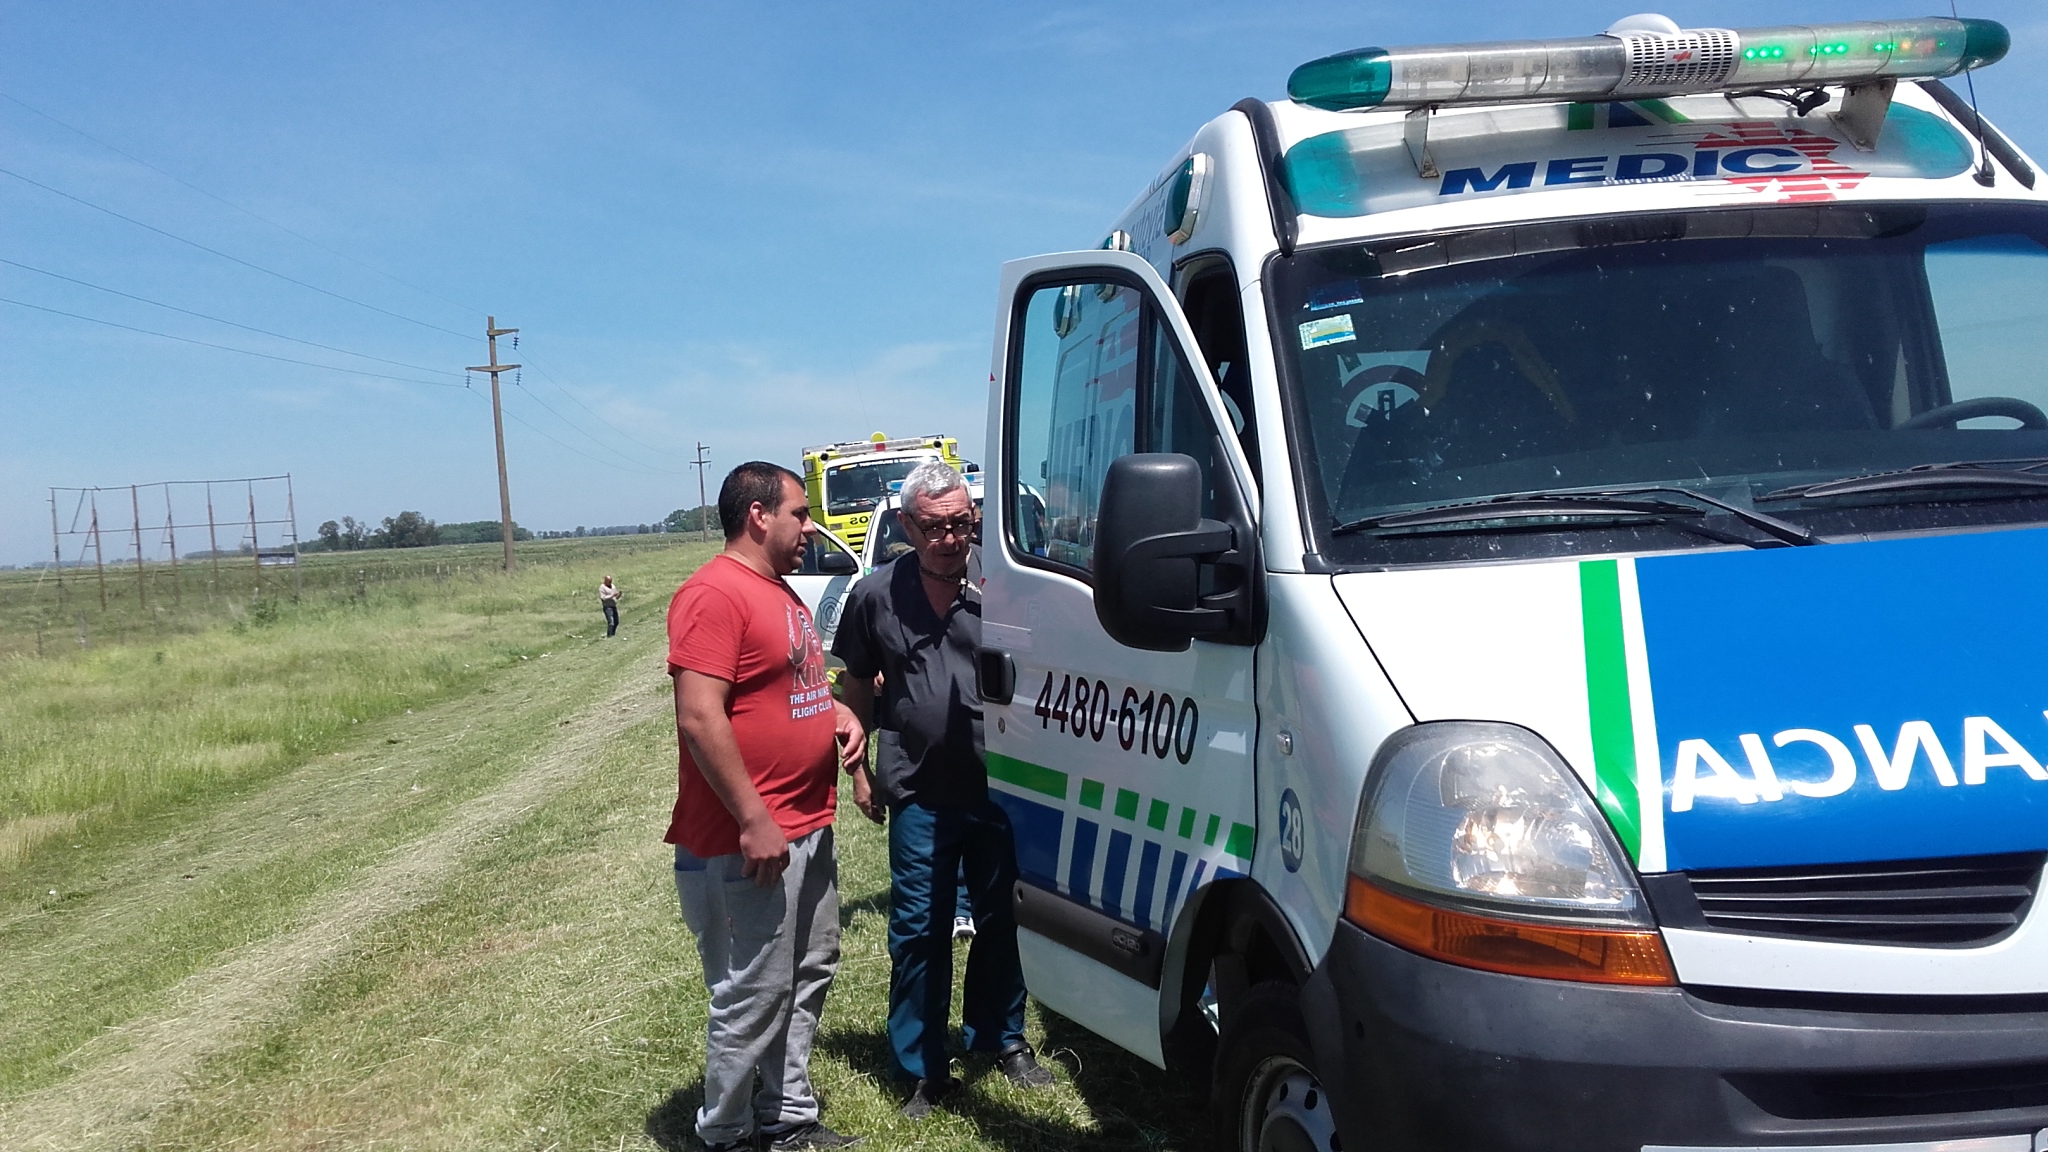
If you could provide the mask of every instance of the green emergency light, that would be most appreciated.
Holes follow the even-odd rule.
[[[1357,49],[1302,64],[1289,76],[1288,93],[1296,103],[1336,111],[1382,107],[1405,108],[1503,102],[1625,100],[1715,91],[1863,84],[1886,80],[1944,77],[1999,61],[2011,46],[2006,27],[1991,20],[1936,18],[1746,29],[1682,29],[1662,15],[1630,16],[1599,36],[1553,40]]]

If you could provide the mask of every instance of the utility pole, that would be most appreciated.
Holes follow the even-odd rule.
[[[167,482],[163,486],[166,503],[166,527],[174,595],[174,604],[182,605],[182,597],[177,568],[178,555],[175,534],[175,516],[171,499],[171,485]]]
[[[208,520],[211,573],[208,590],[209,602],[218,586],[219,576],[219,552],[214,506],[211,496],[211,480],[206,485],[206,497]]]
[[[487,337],[489,349],[489,365],[470,367],[468,371],[485,372],[490,375],[501,509],[501,526],[503,546],[503,568],[508,573],[514,570],[513,523],[510,500],[502,417],[501,393],[498,376],[501,372],[521,368],[518,364],[500,365],[497,359],[496,338],[518,332],[516,328],[497,328],[494,316],[487,316]]]
[[[708,541],[708,513],[706,509],[705,478],[705,469],[709,462],[708,446],[700,442],[696,442],[696,457],[693,465],[699,471],[700,493],[700,502],[698,510],[700,525],[700,541]]]
[[[262,562],[256,505],[253,496],[253,480],[247,485],[251,534],[252,555],[256,565],[255,571],[256,577],[254,599],[260,600],[262,593]]]
[[[144,567],[142,543],[140,531],[139,504],[138,486],[131,484],[131,503],[134,519],[134,536],[136,555],[136,569],[138,580],[138,601],[140,606],[147,608],[147,583]]]
[[[60,611],[65,605],[65,591],[63,581],[63,571],[62,548],[57,509],[54,493],[55,489],[51,488],[50,495],[53,541],[53,555]]]
[[[107,600],[104,570],[104,560],[100,527],[96,503],[97,491],[95,488],[92,498],[92,506],[91,531],[95,553],[95,564],[100,603],[103,613],[107,607]]]

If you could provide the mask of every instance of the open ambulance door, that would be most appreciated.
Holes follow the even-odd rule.
[[[979,659],[991,791],[1013,821],[1021,880],[1016,896],[1023,964],[1031,992],[1053,1009],[1155,1063],[1161,1063],[1163,964],[1178,914],[1205,884],[1249,871],[1255,838],[1253,649],[1263,625],[1255,485],[1225,411],[1176,301],[1153,268],[1128,252],[1092,251],[1005,264],[992,379],[990,453],[995,459],[984,507],[984,646]]]

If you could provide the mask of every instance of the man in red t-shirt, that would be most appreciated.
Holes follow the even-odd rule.
[[[711,1152],[752,1147],[757,1131],[771,1152],[843,1148],[859,1142],[824,1127],[808,1074],[808,1057],[826,993],[838,965],[840,932],[833,830],[837,762],[848,769],[865,763],[865,738],[857,719],[831,696],[821,643],[805,605],[781,577],[799,568],[808,540],[815,535],[800,478],[782,466],[752,461],[735,468],[720,487],[718,511],[726,532],[725,548],[678,589],[668,610],[669,671],[674,680],[679,744],[678,798],[666,840],[675,845],[675,875],[683,915],[697,940],[709,997],[704,1103],[696,1118],[696,1132]]]

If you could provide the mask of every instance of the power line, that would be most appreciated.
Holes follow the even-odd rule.
[[[613,462],[592,456],[555,438],[536,426],[526,421],[508,408],[504,414],[524,427],[559,447],[595,464],[619,471],[647,475],[656,475],[655,471],[644,468],[628,468]]]
[[[583,428],[570,420],[543,400],[531,390],[525,388],[522,382],[515,377],[515,385],[544,409],[603,450],[610,453],[639,467],[652,471],[675,475],[686,474],[681,470],[668,470],[640,461],[603,442]]]
[[[509,407],[503,408],[503,415],[544,439],[570,453],[600,466],[623,472],[646,475],[658,475],[657,471],[643,466],[627,467],[613,461],[595,457],[554,437],[541,428],[525,420]],[[482,400],[482,394],[472,389],[465,389]],[[521,391],[526,391],[530,398],[538,399],[522,387]],[[621,457],[630,463],[630,458]]]
[[[8,298],[0,297],[0,304],[7,304],[169,340],[270,360],[315,368],[345,374],[419,384],[469,390],[467,385],[384,374],[318,363],[169,334]]]
[[[6,92],[0,90],[0,97],[141,167],[327,253],[422,294],[468,311],[470,306],[413,283],[331,247],[178,176]],[[316,342],[292,337],[142,297],[1,258],[0,262],[155,306],[315,348],[420,371],[453,375],[442,370],[388,359]],[[2,168],[0,172],[57,195],[218,256],[336,298],[445,333],[469,338],[461,333],[397,314],[289,277],[184,238]],[[545,380],[599,423],[632,444],[659,455],[668,455],[670,450],[646,443],[606,419],[539,363],[534,365]],[[520,384],[520,388],[553,416],[603,450],[645,472],[680,475],[684,472],[648,466],[596,437]],[[522,424],[540,434],[538,428],[522,420]],[[548,437],[552,442],[572,451],[567,445]],[[232,351],[245,351],[209,344]],[[595,459],[577,451],[587,459]]]
[[[530,348],[525,350],[527,354],[527,359],[535,362],[534,366],[549,383],[600,422],[628,441],[662,455],[668,455],[672,450],[645,443],[624,430],[612,424],[578,397],[566,386],[559,381],[538,362],[538,357],[531,355]]]
[[[444,375],[461,375],[452,371],[398,361],[282,334],[82,280],[6,258],[0,256],[0,263],[34,273],[146,304],[255,333],[307,346],[395,366]]]
[[[335,299],[340,300],[395,319],[470,341],[473,336],[410,317],[318,286],[262,266],[170,232],[4,168],[0,168],[0,173],[86,207],[237,264]]]
[[[320,250],[422,294],[470,312],[477,310],[335,249],[154,165],[1,90],[0,97],[171,181],[289,235]]]

